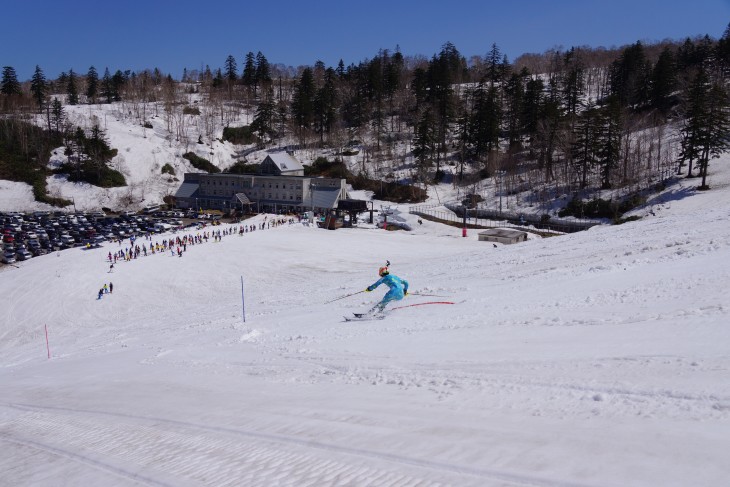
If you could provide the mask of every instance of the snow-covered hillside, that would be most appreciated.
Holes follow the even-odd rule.
[[[16,486],[99,485],[246,486],[412,486],[719,486],[730,478],[727,452],[730,447],[730,299],[730,157],[711,165],[711,191],[695,193],[696,180],[682,180],[653,201],[655,215],[625,225],[600,227],[581,233],[503,246],[461,237],[458,229],[409,217],[413,232],[361,228],[326,231],[294,223],[188,247],[182,258],[163,253],[118,263],[111,274],[105,256],[128,245],[106,244],[102,249],[61,251],[0,269],[0,445],[0,484]],[[383,321],[343,322],[343,315],[369,308],[383,295],[383,288],[325,304],[334,298],[359,291],[377,279],[376,269],[388,259],[394,273],[409,280],[412,293],[400,305],[449,300],[455,302],[394,309]],[[112,280],[115,292],[97,301],[98,288]],[[52,359],[46,357],[46,325]],[[242,278],[246,321],[242,321]]]
[[[118,104],[64,106],[68,119],[73,125],[89,130],[95,125],[101,127],[110,146],[118,150],[118,155],[111,161],[111,167],[121,172],[127,181],[126,187],[108,189],[95,187],[88,184],[70,182],[63,176],[49,178],[48,190],[49,194],[62,196],[68,199],[73,199],[77,210],[97,210],[104,206],[114,209],[141,209],[144,205],[161,203],[164,196],[174,195],[179,187],[185,172],[198,172],[182,155],[187,152],[194,152],[224,170],[235,162],[234,155],[237,148],[231,144],[219,141],[223,127],[216,128],[217,138],[197,144],[199,116],[185,115],[186,123],[191,127],[186,142],[171,135],[161,109],[155,111],[151,106],[145,119],[152,128],[145,127],[131,113],[125,113],[124,105]],[[51,159],[51,165],[65,161],[63,151],[59,148]],[[163,174],[161,168],[168,164],[174,169],[175,175]],[[18,212],[24,208],[12,208]]]

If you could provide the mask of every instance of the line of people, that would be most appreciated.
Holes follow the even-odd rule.
[[[130,238],[128,246],[113,252],[108,252],[106,259],[109,264],[109,273],[114,272],[114,266],[120,261],[128,262],[142,257],[169,252],[171,256],[182,257],[189,245],[199,245],[210,241],[219,242],[226,236],[237,234],[241,236],[246,233],[279,226],[288,222],[290,224],[295,223],[294,219],[288,219],[280,218],[269,220],[265,217],[263,223],[247,225],[234,224],[226,228],[200,232],[181,236],[176,236],[156,242],[152,242],[152,236],[144,236],[150,242],[144,242],[140,245],[134,238]],[[120,245],[124,244],[120,240]]]

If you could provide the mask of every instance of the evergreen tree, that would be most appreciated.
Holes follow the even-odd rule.
[[[650,95],[652,106],[664,113],[668,113],[672,103],[671,98],[676,86],[676,70],[674,57],[670,49],[665,48],[661,53],[652,71],[650,86]]]
[[[412,151],[418,166],[423,174],[431,165],[436,149],[438,140],[435,128],[435,121],[430,108],[426,108],[420,116],[417,124],[414,128],[414,134],[413,147]]]
[[[522,132],[521,124],[525,101],[525,80],[530,76],[525,67],[520,73],[512,73],[506,83],[504,90],[506,98],[506,126],[510,148],[515,148],[519,146]]]
[[[723,35],[718,41],[716,46],[715,57],[718,63],[718,66],[725,81],[730,75],[730,24],[729,24],[723,34]]]
[[[274,122],[276,115],[276,106],[274,96],[273,88],[269,87],[264,93],[262,101],[259,104],[253,120],[251,124],[251,129],[258,134],[259,138],[269,137],[273,138],[275,134]]]
[[[21,86],[18,81],[16,72],[14,68],[10,66],[4,66],[2,74],[2,79],[0,82],[0,93],[7,96],[20,95],[21,93]]]
[[[486,62],[487,68],[486,79],[492,84],[499,83],[502,79],[502,71],[501,67],[502,55],[499,48],[496,43],[493,43],[490,51],[487,56]]]
[[[320,136],[320,142],[324,142],[324,134],[330,132],[336,121],[337,107],[336,73],[332,68],[328,68],[325,72],[323,86],[317,92],[314,101],[314,126],[315,130]]]
[[[649,93],[650,65],[646,59],[643,46],[641,42],[637,42],[624,50],[621,55],[611,66],[611,94],[616,95],[621,106],[637,107],[649,101]]]
[[[215,89],[219,89],[223,86],[224,80],[222,72],[220,68],[216,69],[216,74],[213,78],[212,83],[212,87]]]
[[[224,74],[225,78],[231,86],[236,83],[237,77],[237,64],[234,57],[232,55],[228,55],[225,61],[224,66]]]
[[[86,79],[87,83],[87,88],[86,93],[87,99],[89,103],[96,103],[96,99],[98,92],[98,74],[94,66],[91,66],[88,71]]]
[[[242,75],[242,82],[245,87],[251,91],[254,87],[256,83],[256,72],[255,57],[254,53],[249,51],[245,57],[245,62]]]
[[[561,80],[563,104],[567,115],[574,119],[577,114],[580,107],[580,101],[585,88],[584,71],[583,64],[579,58],[574,48],[572,48],[564,55],[564,72]]]
[[[498,148],[500,130],[501,112],[501,107],[498,101],[498,88],[490,82],[488,87],[481,82],[474,93],[473,113],[470,124],[470,141],[473,148],[475,157],[480,158],[491,153]]]
[[[370,107],[371,124],[374,129],[378,148],[380,147],[385,120],[384,101],[384,82],[383,69],[384,59],[388,56],[387,51],[382,51],[366,65],[366,75],[364,87],[366,98],[369,103]]]
[[[684,125],[682,129],[681,150],[679,158],[680,163],[689,161],[688,177],[692,175],[692,162],[696,160],[702,179],[700,189],[709,189],[706,182],[708,168],[710,160],[717,157],[730,147],[730,116],[728,112],[728,96],[723,83],[717,80],[711,80],[704,69],[700,69],[696,75],[689,92],[688,106]]]
[[[312,124],[314,113],[314,104],[315,88],[312,68],[306,67],[303,71],[300,79],[295,87],[292,104],[292,115],[298,127],[308,129]]]
[[[580,188],[586,188],[588,181],[588,174],[591,168],[598,165],[598,147],[601,124],[601,119],[600,112],[596,107],[591,105],[584,110],[578,118],[574,127],[574,133],[573,142],[571,148],[571,154],[573,163],[579,171],[580,179]]]
[[[707,123],[706,119],[708,111],[708,94],[709,80],[705,69],[699,69],[688,91],[688,97],[685,108],[683,126],[680,131],[681,135],[678,173],[686,162],[688,166],[687,177],[693,177],[693,163],[701,158],[702,144]]]
[[[395,97],[401,87],[402,79],[403,78],[402,73],[405,62],[402,54],[397,50],[386,65],[384,72],[384,93],[388,101],[388,110],[392,121],[394,118],[394,105]],[[393,127],[391,123],[391,131]]]
[[[57,133],[60,134],[62,129],[65,118],[65,113],[62,104],[58,98],[54,98],[51,104],[51,121],[52,125]]]
[[[45,102],[47,90],[47,83],[43,72],[37,64],[31,81],[30,91],[40,110],[45,106]]]
[[[163,76],[159,68],[155,67],[152,72],[151,79],[154,85],[157,86],[161,85],[163,80]]]
[[[545,180],[550,181],[555,178],[554,171],[554,157],[558,148],[559,135],[563,129],[564,117],[561,100],[559,84],[557,77],[552,77],[549,81],[547,95],[544,99],[539,112],[539,117],[537,121],[537,129],[532,146],[538,149],[537,156],[538,166],[545,170]]]
[[[211,83],[213,78],[213,75],[209,65],[206,65],[205,69],[202,76],[202,81],[205,83]]]
[[[259,85],[264,88],[270,85],[272,80],[271,77],[271,71],[269,63],[263,53],[259,51],[256,56],[255,81],[255,92],[256,94],[256,89]]]
[[[428,90],[428,79],[426,70],[420,67],[413,70],[410,87],[415,103],[413,110],[420,113],[421,109],[427,98]]]
[[[106,103],[110,104],[113,100],[114,96],[112,80],[108,67],[107,67],[102,78],[102,91],[101,95],[106,99]]]
[[[121,96],[122,91],[126,83],[127,77],[121,70],[117,70],[111,79],[112,91],[114,101],[119,101],[122,99]]]
[[[336,73],[339,78],[343,78],[345,74],[345,68],[344,63],[342,59],[340,59],[338,65],[336,69]]]
[[[699,163],[702,180],[699,189],[705,190],[709,188],[706,181],[708,173],[709,161],[718,157],[730,148],[730,115],[728,112],[728,95],[725,85],[719,82],[713,82],[708,93],[708,99],[706,119],[706,124],[702,133],[702,143]]]
[[[65,72],[61,72],[55,82],[53,89],[53,93],[61,93],[67,91],[68,81],[68,74]]]
[[[76,76],[73,70],[71,69],[68,76],[68,83],[67,87],[68,103],[70,105],[78,105],[79,101]]]
[[[528,80],[526,84],[524,104],[522,112],[521,125],[523,132],[533,138],[537,132],[540,118],[541,108],[543,106],[544,92],[544,83],[541,78],[537,77]]]
[[[446,43],[442,48],[438,56],[434,56],[430,63],[426,74],[428,82],[427,100],[431,105],[436,123],[436,129],[440,147],[436,152],[436,173],[440,172],[440,155],[446,152],[449,127],[455,115],[455,101],[453,86],[461,82],[466,72],[466,61],[452,43]]]
[[[601,127],[597,143],[597,164],[599,165],[601,173],[601,189],[609,189],[612,187],[611,178],[613,174],[613,170],[618,166],[621,152],[621,141],[623,124],[622,113],[622,106],[617,96],[611,96],[603,110],[601,121]]]
[[[342,97],[342,102],[341,117],[348,127],[360,128],[364,126],[369,122],[370,115],[369,99],[370,93],[366,72],[362,63],[358,66],[350,66],[343,81],[348,89],[346,91],[346,95]]]

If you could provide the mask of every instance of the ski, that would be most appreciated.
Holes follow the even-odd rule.
[[[364,313],[354,313],[352,317],[344,316],[344,320],[348,322],[353,321],[362,321],[381,320],[385,318],[385,314],[379,315],[371,315]]]

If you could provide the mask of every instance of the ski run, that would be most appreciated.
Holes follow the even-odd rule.
[[[531,235],[527,242],[504,246],[478,241],[473,230],[463,239],[460,230],[427,221],[419,226],[404,206],[398,209],[414,230],[390,232],[370,226],[329,231],[294,223],[241,234],[232,227],[221,239],[188,246],[181,257],[169,250],[118,261],[110,274],[108,255],[128,247],[106,242],[100,249],[71,249],[0,269],[0,486],[474,486],[719,486],[728,484],[730,439],[730,157],[712,163],[711,191],[695,192],[697,181],[683,179],[652,198],[639,221],[550,238]],[[346,325],[341,317],[368,311],[388,289],[336,298],[363,290],[378,279],[377,270],[387,258],[394,273],[409,281],[411,295],[390,304],[386,319]],[[210,228],[153,237],[158,240],[205,232]],[[425,301],[451,301],[456,305],[417,305]],[[98,292],[113,280],[113,293]],[[262,224],[263,214],[247,224]]]

